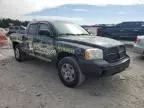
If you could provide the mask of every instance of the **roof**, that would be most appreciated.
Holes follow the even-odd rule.
[[[60,22],[64,22],[67,23],[65,22],[69,23],[73,23],[73,22],[61,20],[41,20],[37,21],[32,21],[29,23],[45,23],[50,22],[51,23]]]

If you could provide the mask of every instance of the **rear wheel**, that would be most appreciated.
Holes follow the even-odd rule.
[[[77,62],[74,57],[64,57],[58,64],[59,77],[62,83],[66,86],[72,88],[80,86],[84,81],[85,80],[85,76],[81,71],[78,64],[77,63]]]
[[[20,46],[21,45],[17,44],[14,49],[15,58],[17,61],[21,61],[25,60],[25,54],[21,51]]]

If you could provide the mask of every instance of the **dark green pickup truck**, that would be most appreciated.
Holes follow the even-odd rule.
[[[82,83],[85,79],[86,76],[92,76],[99,77],[111,75],[121,72],[127,68],[129,66],[130,60],[129,56],[126,54],[126,50],[124,45],[120,42],[112,39],[96,36],[89,35],[89,33],[83,29],[83,28],[76,24],[70,22],[64,21],[36,21],[29,23],[29,24],[26,31],[26,34],[14,34],[11,36],[11,40],[12,40],[15,57],[17,61],[21,61],[26,60],[27,56],[31,56],[42,59],[48,61],[55,61],[56,65],[58,69],[58,73],[59,77],[64,85],[71,88],[76,87],[82,84]]]

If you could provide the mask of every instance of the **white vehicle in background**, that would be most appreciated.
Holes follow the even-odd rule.
[[[6,34],[7,32],[5,29],[1,28],[0,27],[0,32]]]
[[[25,34],[26,28],[27,27],[21,26],[10,26],[9,29],[8,35],[9,33],[9,35],[13,33],[18,33]]]
[[[134,52],[136,52],[136,53],[144,55],[144,35],[140,36],[137,36],[137,38],[136,42],[134,46]]]

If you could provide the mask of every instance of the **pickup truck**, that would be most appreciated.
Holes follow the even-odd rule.
[[[125,46],[120,42],[112,39],[103,37],[95,36],[90,35],[89,33],[80,26],[74,23],[66,21],[61,21],[51,20],[49,21],[38,21],[30,22],[27,27],[26,32],[26,34],[15,34],[15,36],[12,36],[11,39],[12,40],[15,57],[17,61],[22,61],[31,56],[44,60],[48,61],[52,61],[55,63],[58,70],[58,74],[61,81],[65,86],[72,88],[77,87],[83,83],[86,77],[87,76],[91,76],[100,77],[112,75],[124,71],[129,65],[130,61],[130,57],[127,55]]]

